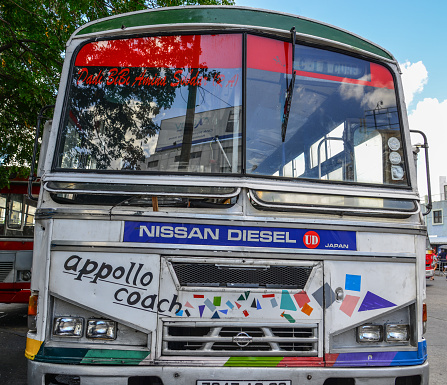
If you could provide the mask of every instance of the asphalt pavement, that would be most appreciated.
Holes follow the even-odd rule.
[[[27,324],[27,304],[0,304],[0,384],[5,385],[26,385],[27,381],[27,360],[24,355],[26,342]]]
[[[447,384],[447,280],[445,276],[435,275],[434,281],[427,280],[427,307],[428,315],[427,332],[425,336],[428,346],[428,354],[430,366],[430,385],[443,385]]]

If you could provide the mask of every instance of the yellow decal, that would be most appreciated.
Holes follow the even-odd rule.
[[[38,352],[43,342],[43,341],[36,340],[29,338],[27,338],[25,353],[25,357],[33,361]]]

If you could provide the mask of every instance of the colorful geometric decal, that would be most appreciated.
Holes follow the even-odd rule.
[[[359,275],[354,275],[346,274],[345,285],[345,289],[347,290],[356,291],[360,292],[361,288],[361,276]]]
[[[215,311],[216,307],[209,299],[206,299],[204,302],[204,303],[212,312]]]
[[[213,300],[213,305],[218,306],[222,305],[221,304],[221,297],[219,296],[215,296]]]
[[[340,307],[340,310],[346,314],[350,317],[351,317],[357,304],[360,299],[360,297],[356,296],[346,295]]]
[[[307,315],[310,316],[313,310],[313,308],[306,303],[307,304],[304,304],[301,310],[301,312],[302,312]]]
[[[278,304],[275,298],[272,298],[270,301],[273,308],[277,307],[278,305]]]
[[[325,303],[325,307],[326,309],[330,307],[335,300],[335,294],[334,292],[328,283],[325,283],[324,285]]]
[[[291,296],[287,290],[282,290],[281,301],[280,307],[283,311],[284,310],[296,311],[297,309],[295,305]]]
[[[200,305],[199,308],[200,317],[201,319],[204,311],[205,305]]]
[[[306,292],[302,291],[302,292],[295,294],[294,293],[294,297],[299,307],[301,308],[306,304],[310,302],[310,300]]]
[[[194,308],[189,302],[188,300],[185,304],[185,306],[189,308],[194,309]]]
[[[369,291],[368,291],[358,311],[360,312],[363,311],[373,310],[391,307],[395,306],[397,305],[393,303]]]
[[[328,283],[325,283],[325,284],[312,294],[312,295],[321,307],[323,306],[323,296],[324,294],[325,309],[329,308],[335,300],[335,294],[334,292]]]
[[[124,350],[114,349],[96,349],[48,347],[42,344],[34,359],[34,361],[51,363],[82,364],[89,364],[102,365],[106,364],[113,365],[138,365],[151,353],[148,351]]]
[[[323,307],[323,286],[316,291],[312,294],[312,295],[317,302],[320,306],[321,307]]]
[[[231,310],[232,308],[233,310],[234,306],[231,302],[232,301],[227,301],[226,304]]]
[[[219,316],[217,311],[216,311],[211,318],[214,319],[220,319],[220,316]]]
[[[290,323],[295,323],[296,321],[291,315],[284,312],[281,315],[281,317],[283,317],[287,319]]]

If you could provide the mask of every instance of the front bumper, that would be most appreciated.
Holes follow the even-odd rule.
[[[290,380],[292,385],[323,385],[326,380],[332,378],[354,379],[356,385],[395,385],[397,377],[403,377],[420,376],[420,385],[429,385],[429,366],[427,361],[421,365],[411,366],[378,367],[368,368],[317,368],[313,367],[285,368],[251,367],[203,367],[141,366],[113,366],[65,365],[28,361],[28,385],[45,385],[45,374],[57,374],[76,377],[80,380],[80,385],[129,385],[129,378],[141,377],[141,382],[149,385],[161,383],[150,380],[156,378],[161,380],[163,385],[196,385],[196,380],[209,380],[212,385],[213,381],[224,381],[229,383],[241,381],[250,381],[254,384],[258,381],[270,381],[274,384],[286,380]]]

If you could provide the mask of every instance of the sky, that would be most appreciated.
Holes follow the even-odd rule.
[[[377,0],[370,2],[355,0],[278,0],[274,1],[260,0],[235,0],[237,5],[268,9],[297,15],[323,22],[349,31],[379,45],[390,52],[400,64],[410,129],[423,131],[427,136],[429,144],[429,160],[433,200],[440,200],[439,177],[447,175],[447,26],[445,19],[447,12],[447,0],[428,0],[423,3],[413,0]],[[418,183],[421,196],[427,195],[427,191],[423,155],[421,155],[418,167]],[[421,137],[412,135],[412,144],[422,143]]]

